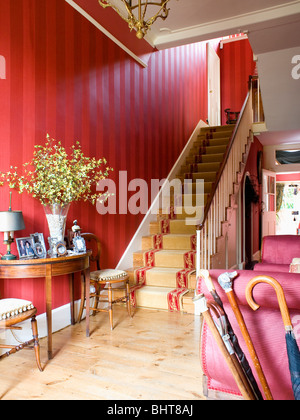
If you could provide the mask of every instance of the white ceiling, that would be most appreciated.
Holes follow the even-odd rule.
[[[275,0],[170,0],[168,4],[170,11],[167,20],[158,19],[152,26],[145,39],[158,50],[216,38],[243,32],[247,34],[257,61],[258,72],[261,84],[262,96],[268,132],[267,135],[261,136],[261,141],[268,137],[268,143],[273,132],[280,132],[280,136],[274,136],[274,141],[300,143],[300,79],[294,80],[291,73],[293,67],[292,60],[294,56],[300,55],[300,0],[293,1]],[[122,5],[121,0],[109,0],[121,9]],[[132,0],[135,5],[138,0]]]
[[[166,21],[158,20],[153,26],[146,40],[159,49],[163,49],[193,42],[202,41],[242,32],[247,33],[254,53],[257,58],[258,73],[260,78],[261,88],[268,133],[259,136],[261,141],[266,144],[300,143],[300,79],[296,80],[292,78],[293,57],[300,54],[300,1],[263,0],[170,0],[169,4],[170,10],[169,16]]]
[[[298,24],[300,17],[300,1],[268,0],[178,0],[170,0],[168,4],[170,11],[168,18],[165,21],[158,19],[153,26],[146,39],[158,49],[167,48],[193,42],[215,38],[237,33],[240,31],[250,30],[254,30],[268,26],[273,26],[274,19],[294,19],[296,13],[298,16]],[[121,0],[115,0],[116,3]]]

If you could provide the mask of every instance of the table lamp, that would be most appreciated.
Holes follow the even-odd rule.
[[[7,246],[7,251],[6,255],[2,256],[1,260],[13,260],[17,258],[15,255],[11,254],[11,244],[14,240],[14,232],[25,229],[25,225],[22,212],[20,211],[11,211],[11,194],[10,192],[10,202],[9,211],[0,211],[0,232],[4,232],[4,242]]]

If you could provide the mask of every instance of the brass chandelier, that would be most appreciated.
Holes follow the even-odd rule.
[[[136,35],[138,39],[142,39],[150,28],[153,23],[159,18],[165,20],[168,16],[170,9],[167,8],[167,4],[170,0],[153,1],[145,0],[121,0],[125,7],[128,14],[128,18],[124,17],[117,7],[108,0],[98,0],[100,5],[104,8],[108,7],[112,7],[128,24],[130,30],[135,29],[137,31]],[[158,10],[152,17],[148,18],[146,17],[147,7],[150,6],[157,6]],[[135,9],[137,9],[137,17],[134,13]]]

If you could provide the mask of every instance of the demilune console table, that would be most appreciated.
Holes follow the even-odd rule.
[[[52,360],[52,277],[57,276],[69,275],[70,293],[71,324],[75,325],[74,310],[74,273],[81,272],[85,275],[86,283],[86,296],[89,296],[90,280],[89,258],[92,252],[88,251],[87,253],[76,255],[55,258],[35,259],[0,260],[0,279],[45,278],[45,290],[47,327],[48,347],[48,358]],[[86,318],[86,335],[89,336],[89,315]],[[86,299],[86,313],[89,314],[89,299]]]

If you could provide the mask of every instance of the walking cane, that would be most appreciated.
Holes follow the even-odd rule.
[[[289,363],[289,367],[291,376],[291,381],[295,400],[300,400],[300,351],[295,337],[292,323],[283,288],[279,282],[275,279],[273,277],[260,275],[261,276],[254,277],[248,284],[246,288],[246,298],[249,305],[254,311],[258,310],[261,307],[253,300],[252,291],[255,286],[260,283],[266,283],[273,287],[276,293],[285,329],[286,333],[286,344]]]
[[[236,368],[246,390],[248,395],[251,400],[257,400],[257,398],[241,365],[236,355],[234,349],[232,341],[231,343],[231,338],[228,332],[228,324],[226,315],[222,308],[215,302],[211,301],[207,301],[207,306],[211,312],[213,312],[218,320],[218,323],[214,322],[221,336],[229,354],[233,363]]]
[[[232,355],[229,352],[216,326],[208,308],[206,299],[204,294],[199,297],[200,303],[200,312],[202,313],[205,320],[213,336],[216,341],[219,348],[231,372],[242,395],[245,400],[253,400],[253,394],[249,394],[248,389],[245,387],[243,379],[241,375],[241,371],[238,370],[235,364],[232,359]]]
[[[230,304],[237,320],[248,349],[264,391],[267,400],[274,400],[272,395],[268,384],[256,352],[251,338],[247,328],[242,314],[237,303],[236,299],[235,294],[232,288],[232,279],[236,277],[238,273],[234,272],[235,273],[225,273],[219,276],[218,281],[220,285],[226,293]]]
[[[227,326],[228,331],[234,350],[244,372],[245,376],[246,376],[255,395],[257,400],[263,400],[262,395],[252,371],[248,361],[243,351],[240,346],[238,339],[232,327],[224,308],[223,303],[221,299],[216,291],[208,270],[201,270],[200,274],[204,279],[207,288],[214,299],[214,300],[220,307],[223,311]]]

